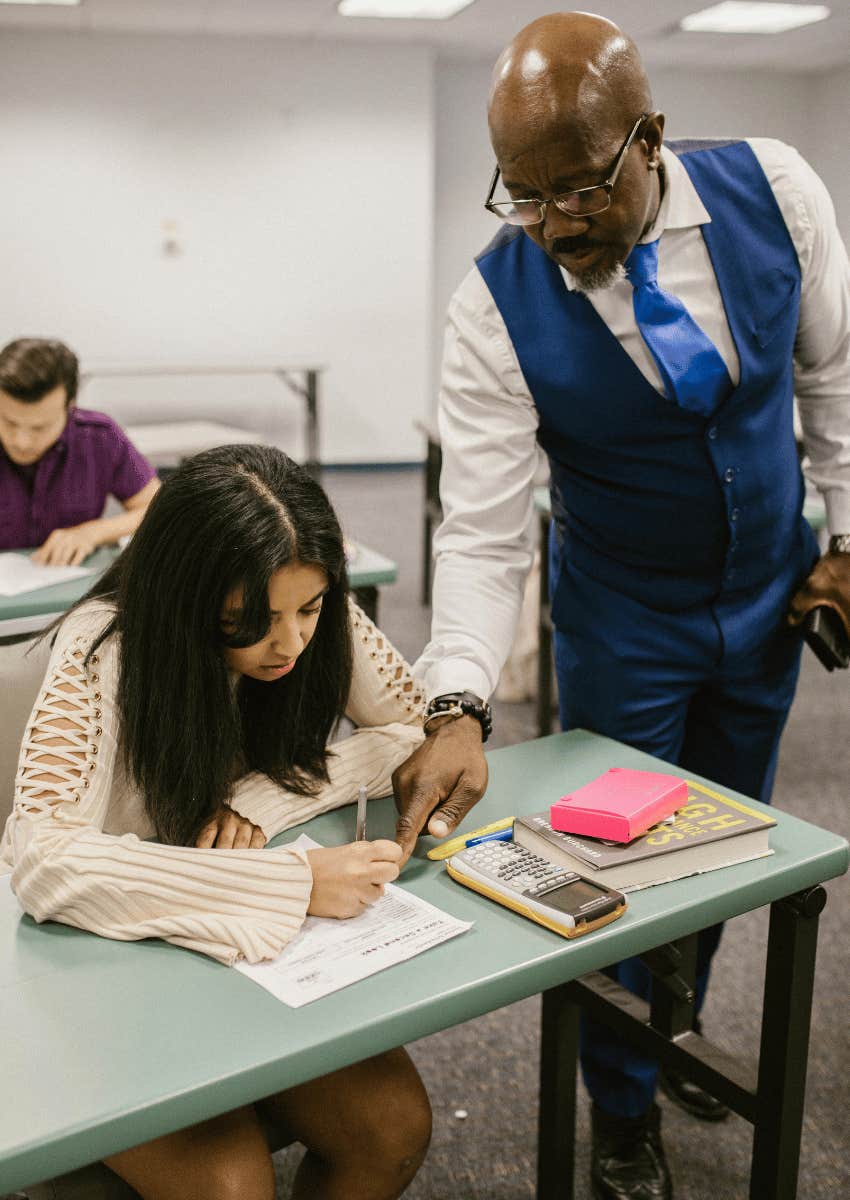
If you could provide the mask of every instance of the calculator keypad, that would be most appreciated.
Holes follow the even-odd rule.
[[[480,872],[523,893],[530,898],[540,897],[557,887],[570,883],[579,878],[577,874],[565,868],[559,867],[526,849],[511,842],[493,841],[470,847],[462,852],[463,858]]]

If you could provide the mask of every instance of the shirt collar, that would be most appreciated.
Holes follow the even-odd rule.
[[[650,242],[659,238],[667,231],[688,228],[710,223],[711,219],[696,190],[687,172],[677,156],[665,146],[661,146],[661,157],[665,175],[665,190],[655,220],[641,241]]]

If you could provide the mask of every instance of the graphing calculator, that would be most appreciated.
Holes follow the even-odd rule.
[[[510,841],[488,841],[465,849],[446,860],[447,870],[453,879],[550,929],[568,938],[574,938],[602,927],[622,915],[626,907],[626,897],[620,892],[605,888],[553,863]]]

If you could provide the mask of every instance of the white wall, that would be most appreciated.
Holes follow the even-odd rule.
[[[450,295],[497,227],[482,205],[493,164],[485,116],[491,62],[433,57],[426,48],[220,38],[5,33],[0,41],[0,132],[4,147],[4,181],[0,188],[0,342],[23,333],[64,336],[86,361],[314,361],[328,367],[323,381],[322,454],[326,461],[395,461],[421,457],[422,443],[411,422],[433,412],[444,314]],[[655,103],[668,114],[668,136],[745,134],[778,136],[800,147],[831,187],[845,237],[850,233],[850,167],[840,139],[830,133],[850,106],[850,68],[820,76],[654,69]],[[301,406],[275,380],[240,379],[224,381],[91,385],[87,402],[116,411],[125,420],[200,412],[262,431],[300,454]],[[182,254],[163,253],[164,221],[174,221]]]
[[[4,166],[0,200],[2,259],[0,341],[29,332],[65,338],[86,361],[293,361],[324,363],[322,454],[326,460],[411,459],[422,451],[411,422],[425,411],[431,354],[433,189],[432,61],[429,50],[244,39],[4,34],[0,46],[0,97]],[[177,411],[192,397],[210,416],[269,426],[273,406],[287,405],[289,429],[301,407],[271,380],[262,387],[245,381],[124,392],[126,410],[137,419],[140,403],[155,418],[163,405]],[[115,384],[89,391],[88,402],[121,410],[122,388]],[[175,221],[183,253],[171,258],[162,251],[163,221]]]
[[[451,295],[472,264],[474,257],[497,232],[498,222],[483,207],[488,183],[494,167],[494,159],[487,131],[486,107],[492,63],[463,60],[438,60],[435,78],[435,119],[436,141],[435,181],[434,343],[433,370],[435,382],[438,376],[444,318]],[[431,404],[436,404],[436,382],[431,391]]]
[[[835,205],[838,224],[846,245],[850,248],[850,161],[845,130],[847,115],[850,110],[850,66],[814,77],[808,151],[801,144],[800,149],[818,170],[828,187]]]

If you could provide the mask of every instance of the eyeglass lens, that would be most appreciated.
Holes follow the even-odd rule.
[[[562,211],[572,215],[590,215],[606,210],[610,204],[610,192],[608,188],[602,186],[559,194],[553,197],[552,202]],[[492,203],[492,208],[500,218],[510,224],[527,225],[539,223],[544,219],[545,211],[544,203],[534,200],[513,202],[509,200]]]

